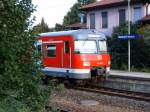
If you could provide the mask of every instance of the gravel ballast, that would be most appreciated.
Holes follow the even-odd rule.
[[[65,89],[64,91],[60,92],[61,91],[56,91],[52,94],[49,106],[61,108],[60,109],[66,110],[69,112],[150,112],[150,104],[149,102],[139,101],[133,99],[121,98],[123,97],[110,96],[98,93],[89,92],[77,90],[71,89]],[[100,104],[96,105],[81,105],[81,101],[85,101],[83,100],[93,100],[98,102]]]

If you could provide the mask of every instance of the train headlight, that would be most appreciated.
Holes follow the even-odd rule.
[[[106,67],[106,74],[109,74],[110,72],[110,67]]]
[[[83,66],[90,66],[90,62],[83,62]]]
[[[108,61],[108,65],[112,64],[111,63],[111,61]]]

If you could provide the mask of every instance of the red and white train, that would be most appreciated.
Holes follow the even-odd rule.
[[[107,51],[106,38],[104,34],[96,31],[94,30],[85,30],[81,29],[83,30],[75,30],[67,31],[55,32],[41,33],[37,44],[39,49],[41,48],[42,56],[42,62],[44,66],[42,70],[46,75],[47,76],[62,77],[74,79],[91,79],[92,77],[104,75],[109,73],[110,69],[110,56]]]

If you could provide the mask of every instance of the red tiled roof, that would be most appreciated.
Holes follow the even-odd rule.
[[[150,21],[150,14],[148,15],[143,18],[142,17],[142,21]]]
[[[81,7],[80,9],[82,10],[86,10],[98,8],[106,8],[104,7],[108,8],[106,7],[112,7],[122,5],[127,5],[127,0],[100,0],[102,1],[98,1],[87,5]],[[131,0],[131,3],[140,3],[143,1],[141,0]]]

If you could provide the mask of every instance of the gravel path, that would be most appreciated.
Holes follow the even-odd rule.
[[[70,112],[150,112],[150,103],[148,102],[141,101],[137,101],[132,99],[123,98],[112,96],[104,95],[99,93],[95,93],[82,91],[70,89],[65,89],[63,92],[57,91],[54,92],[51,98],[50,102],[49,106],[50,105],[53,107],[58,107],[62,109],[68,110]],[[81,103],[79,102],[83,100],[94,100],[99,102],[99,105],[93,106],[84,106],[80,104]]]

